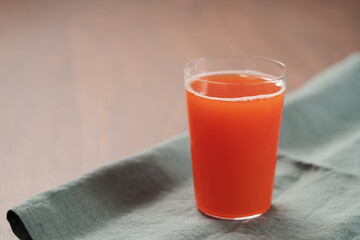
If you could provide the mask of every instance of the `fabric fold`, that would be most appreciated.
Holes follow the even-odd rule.
[[[360,62],[360,53],[354,53],[339,63],[319,74],[301,88],[292,94],[286,97],[282,122],[282,127],[279,148],[279,154],[280,154],[309,163],[360,176]]]

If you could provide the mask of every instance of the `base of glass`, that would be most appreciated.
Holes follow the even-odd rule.
[[[247,220],[252,219],[258,217],[262,215],[262,213],[248,216],[242,217],[236,217],[234,218],[230,217],[226,217],[210,214],[205,212],[201,210],[198,210],[202,213],[210,217],[211,217],[224,220]]]

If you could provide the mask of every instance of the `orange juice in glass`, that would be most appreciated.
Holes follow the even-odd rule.
[[[285,89],[286,73],[286,66],[278,61],[263,57],[245,56],[237,57],[221,57],[197,59],[186,64],[184,72],[189,124],[189,128],[193,174],[196,203],[199,210],[205,214],[217,218],[238,220],[256,217],[267,211],[271,207],[271,202],[283,105]]]

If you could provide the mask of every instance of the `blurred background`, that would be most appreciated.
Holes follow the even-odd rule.
[[[70,180],[100,166],[137,152],[187,130],[187,121],[182,69],[186,61],[204,56],[249,54],[267,56],[284,62],[288,68],[288,93],[303,85],[310,77],[340,60],[349,54],[360,49],[360,1],[350,0],[334,1],[241,0],[237,1],[199,0],[158,1],[154,0],[89,1],[85,0],[69,1],[15,1],[0,1],[0,216],[0,239],[15,239],[5,219],[6,210],[36,194]]]

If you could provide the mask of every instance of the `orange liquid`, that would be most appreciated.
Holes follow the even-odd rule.
[[[209,215],[231,219],[245,217],[263,213],[270,209],[274,177],[284,95],[284,87],[268,80],[270,78],[259,75],[240,74],[217,74],[200,77],[207,82],[194,80],[186,85],[186,93],[188,109],[190,139],[196,202],[199,210]],[[239,83],[237,84],[223,84],[225,83]]]

